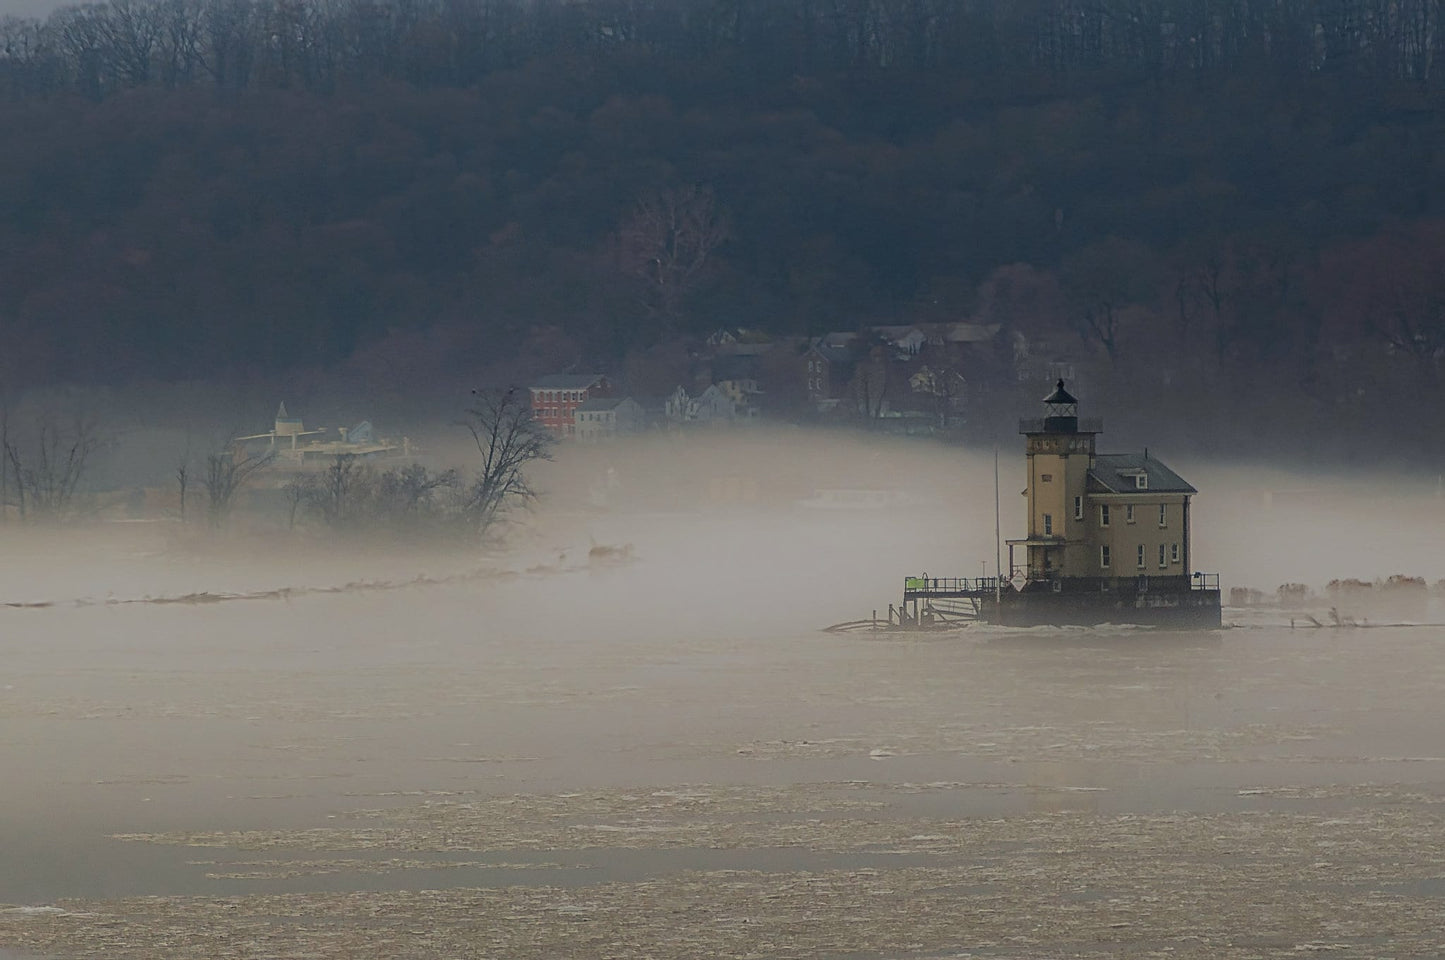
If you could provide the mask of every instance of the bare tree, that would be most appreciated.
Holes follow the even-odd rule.
[[[1101,346],[1111,363],[1119,360],[1120,342],[1131,307],[1149,300],[1154,295],[1153,280],[1157,269],[1151,252],[1138,243],[1109,236],[1086,247],[1066,260],[1063,266],[1063,286],[1071,311],[1074,328],[1083,341]]]
[[[90,457],[99,445],[94,418],[80,410],[62,418],[48,409],[44,409],[38,414],[29,440],[18,439],[7,418],[3,441],[4,455],[15,483],[21,519],[32,516],[47,519],[60,519],[69,511]]]
[[[50,18],[56,34],[58,48],[68,62],[80,92],[94,99],[100,99],[106,88],[104,67],[106,52],[100,15],[94,6],[79,7],[62,7]]]
[[[855,341],[853,347],[857,357],[850,385],[858,414],[869,420],[876,420],[883,417],[889,405],[893,377],[890,368],[890,358],[893,352],[892,346],[877,335],[866,335]]]
[[[525,505],[537,498],[524,472],[528,464],[538,460],[550,460],[553,437],[533,419],[525,396],[514,387],[503,391],[473,391],[474,403],[462,423],[472,435],[481,457],[481,464],[473,481],[466,489],[462,503],[464,515],[480,532],[486,532],[512,505]]]
[[[631,215],[620,227],[618,237],[623,269],[647,284],[647,308],[668,325],[677,322],[683,300],[696,286],[710,266],[714,251],[729,238],[729,224],[710,188],[697,186],[659,190],[640,199]]]
[[[219,528],[231,511],[236,493],[243,488],[253,475],[271,462],[274,456],[270,452],[243,456],[229,445],[220,452],[208,455],[206,459],[206,470],[202,483],[207,495],[207,518],[212,528]]]
[[[224,89],[243,89],[250,84],[263,33],[259,24],[260,14],[249,0],[213,0],[203,8],[200,44],[209,53],[201,59],[201,67],[209,73],[217,87]]]
[[[3,394],[0,394],[0,520],[8,520],[10,496],[9,497],[11,466],[9,454],[10,422],[10,404]]]
[[[455,469],[434,474],[418,462],[405,467],[388,471],[378,478],[376,493],[378,511],[393,519],[416,516],[431,507],[433,494],[437,489],[454,488],[459,484]]]
[[[323,518],[328,525],[336,525],[350,518],[354,513],[359,499],[363,496],[371,478],[365,465],[354,454],[344,453],[336,456],[321,478],[314,493]]]
[[[189,459],[183,458],[179,463],[176,469],[176,475],[179,497],[179,514],[180,522],[184,524],[187,518],[186,514],[187,494],[191,479],[191,466]]]
[[[1374,237],[1354,242],[1330,253],[1324,265],[1330,280],[1330,308],[1346,325],[1362,317],[1366,330],[1392,353],[1408,360],[1428,385],[1437,386],[1445,369],[1445,221],[1429,220],[1407,225],[1393,226]]]
[[[161,32],[157,48],[162,82],[166,87],[189,86],[194,82],[203,63],[202,45],[203,39],[203,9],[201,0],[158,0],[157,15]]]
[[[103,53],[113,76],[131,86],[144,86],[150,82],[155,52],[162,41],[163,33],[162,11],[158,4],[144,0],[111,0],[106,4],[96,6],[96,31],[101,40]]]
[[[288,509],[288,529],[294,529],[298,514],[303,506],[315,502],[318,497],[319,487],[314,476],[306,474],[298,474],[287,481],[283,488],[283,493]]]
[[[940,429],[947,429],[959,411],[966,397],[967,385],[965,378],[951,363],[945,361],[933,367],[925,365],[920,370],[914,388],[915,393],[923,393],[928,397]]]
[[[1205,314],[1214,335],[1215,358],[1222,362],[1228,343],[1226,315],[1232,292],[1228,289],[1229,281],[1225,251],[1212,250],[1200,258],[1181,264],[1176,274],[1174,292],[1177,315],[1177,325],[1181,346],[1187,349],[1190,337],[1201,314]]]
[[[874,357],[858,363],[855,369],[853,387],[858,412],[866,419],[873,420],[881,418],[887,409],[890,380],[886,359]]]

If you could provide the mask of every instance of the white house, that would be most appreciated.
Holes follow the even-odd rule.
[[[741,417],[754,418],[758,416],[759,404],[762,394],[756,379],[747,378],[717,380],[715,386],[734,403],[736,413]]]
[[[631,398],[599,398],[586,401],[575,409],[575,434],[579,439],[588,440],[604,439],[623,434],[639,432],[643,428],[645,417],[643,408]]]
[[[737,417],[737,405],[718,385],[711,385],[696,398],[692,399],[689,404],[689,415],[687,419],[696,422],[729,422]]]
[[[719,384],[709,385],[698,397],[690,397],[680,385],[664,400],[664,411],[666,419],[674,424],[691,423],[721,423],[730,422],[739,418],[739,406]]]

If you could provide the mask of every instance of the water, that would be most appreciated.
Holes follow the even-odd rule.
[[[433,562],[435,584],[201,604],[91,604],[5,611],[0,709],[0,902],[34,909],[0,912],[0,949],[50,956],[917,956],[1264,955],[1431,956],[1444,929],[1445,627],[1291,631],[1286,613],[1226,611],[1235,628],[1202,635],[1133,630],[1010,630],[980,626],[941,636],[825,635],[814,628],[867,611],[875,572],[840,561],[859,528],[814,527],[757,541],[758,562],[727,577],[703,561],[733,527],[705,517],[668,554],[640,539],[635,565],[599,568],[552,553],[528,575],[445,578],[479,566],[475,557]],[[356,571],[281,564],[224,574],[181,570],[164,554],[126,561],[134,599],[201,588],[240,594],[285,584],[344,582]],[[96,557],[94,573],[34,582],[54,599],[98,598],[110,557]],[[837,565],[832,576],[782,576],[822,543]],[[414,560],[370,561],[373,579],[406,580]]]

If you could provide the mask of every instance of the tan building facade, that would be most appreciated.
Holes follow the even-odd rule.
[[[1028,537],[1009,541],[1010,567],[1031,582],[1089,578],[1105,581],[1144,577],[1190,577],[1189,500],[1197,491],[1169,468],[1148,454],[1098,454],[1095,441],[1102,425],[1077,418],[1077,401],[1060,382],[1045,403],[1049,414],[1042,419],[1021,421],[1020,430],[1027,438]]]

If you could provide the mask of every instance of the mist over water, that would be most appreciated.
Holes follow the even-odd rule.
[[[0,904],[0,949],[43,956],[954,956],[1087,956],[1083,943],[1201,957],[1285,954],[1332,944],[1333,956],[1425,956],[1438,936],[1445,844],[1437,813],[1443,786],[1440,626],[1292,630],[1282,608],[1225,609],[1226,630],[1197,634],[1117,628],[1012,630],[978,625],[942,635],[826,635],[819,628],[886,609],[907,574],[970,576],[994,572],[994,453],[895,439],[765,430],[564,448],[538,475],[541,505],[488,550],[299,538],[265,527],[207,539],[162,523],[9,533],[0,560],[1,603],[52,605],[4,608],[0,698]],[[1320,596],[1331,578],[1445,577],[1445,559],[1432,542],[1445,502],[1429,479],[1194,463],[1153,450],[1194,485],[1194,561],[1229,587],[1306,583]],[[1007,446],[999,455],[1003,537],[1022,535],[1022,453]],[[1419,623],[1445,622],[1438,595]]]

